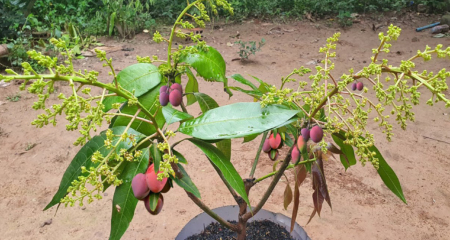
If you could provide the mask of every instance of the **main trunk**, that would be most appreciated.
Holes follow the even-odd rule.
[[[245,220],[243,217],[247,212],[247,204],[241,197],[238,202],[239,207],[238,226],[239,232],[237,232],[238,236],[237,235],[237,240],[245,240],[246,238],[246,228],[248,220],[249,219]],[[249,196],[249,194],[250,190],[253,185],[253,179],[245,179],[244,182],[247,195]]]
[[[242,230],[238,233],[237,240],[245,240],[246,238],[246,228],[247,222],[239,222],[239,224],[238,224],[240,229]]]

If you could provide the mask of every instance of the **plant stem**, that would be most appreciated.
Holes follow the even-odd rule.
[[[285,158],[283,163],[278,171],[275,175],[267,190],[258,204],[252,211],[247,213],[242,216],[243,221],[247,222],[246,221],[258,213],[259,211],[264,205],[272,193],[279,180],[288,166],[291,159],[291,155],[292,149],[296,146],[294,145],[293,145],[288,152],[287,156]]]
[[[124,98],[128,100],[134,97],[119,89],[117,89],[111,84],[106,84],[99,81],[95,81],[93,82],[89,81],[84,78],[75,76],[61,76],[57,74],[44,74],[39,76],[31,75],[18,75],[10,76],[14,79],[25,79],[23,80],[41,78],[46,79],[50,79],[54,81],[66,81],[70,82],[71,80],[85,85],[89,85],[99,87],[115,93],[119,96]],[[156,120],[150,112],[138,101],[137,104],[143,113],[149,117],[155,127],[158,128]]]
[[[181,101],[181,105],[180,105],[182,109],[183,112],[188,113],[188,112],[186,108],[183,101]]]
[[[105,115],[121,116],[130,118],[134,118],[134,116],[132,115],[120,113],[105,113]],[[135,117],[136,120],[139,120],[153,125],[153,122],[147,119],[139,117]]]
[[[324,97],[324,98],[319,105],[312,113],[310,116],[310,119],[312,119],[315,115],[327,102],[328,98],[329,98],[338,92],[338,88],[337,87],[332,90],[332,91],[328,93],[326,97]]]
[[[171,31],[171,32],[168,44],[168,59],[167,61],[170,65],[171,63],[171,56],[172,44],[175,31],[176,27],[182,19],[189,9],[199,2],[201,0],[197,0],[187,6],[180,14],[175,22]]]
[[[268,133],[269,132],[265,132],[263,135],[261,142],[254,160],[250,175],[248,177],[252,179],[254,175],[258,161],[259,161],[260,154],[262,150],[262,148],[267,137]]]
[[[140,141],[139,143],[130,150],[130,152],[132,152],[139,148],[139,146],[140,146],[147,141],[157,136],[158,135],[160,134],[156,132],[155,133],[149,136],[148,136]]]
[[[206,213],[222,225],[235,232],[239,232],[239,229],[237,225],[229,223],[229,222],[223,219],[215,213],[209,208],[199,199],[191,193],[186,191],[185,191],[190,199],[199,207]]]
[[[308,163],[314,162],[316,161],[315,157],[314,159],[311,159],[299,162],[296,164],[291,164],[287,166],[286,170],[289,169],[296,167],[296,166]],[[255,184],[264,180],[268,178],[273,176],[274,175],[280,171],[274,171],[260,178],[256,179],[253,183]]]

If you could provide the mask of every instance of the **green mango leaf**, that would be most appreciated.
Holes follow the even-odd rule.
[[[215,100],[207,95],[203,93],[194,93],[195,98],[196,98],[203,113],[205,113],[210,110],[215,108],[219,107],[219,106]]]
[[[288,128],[288,132],[290,132],[293,136],[296,140],[297,139],[299,134],[298,133],[298,129],[291,124],[287,124],[289,125],[286,125],[287,130]]]
[[[185,164],[189,163],[187,161],[182,154],[173,149],[172,150],[173,154],[178,158],[178,162],[181,163]]]
[[[225,91],[229,94],[230,98],[233,94],[227,89],[228,85],[228,81],[225,75],[226,71],[226,64],[222,56],[217,50],[210,46],[206,46],[201,48],[197,47],[198,52],[185,54],[180,57],[180,62],[184,62],[190,64],[190,66],[196,70],[198,74],[202,77],[207,81],[223,82]]]
[[[288,147],[292,147],[293,143],[294,145],[294,140],[291,138],[289,134],[285,134],[285,142],[284,142]]]
[[[217,148],[223,153],[228,161],[232,160],[231,159],[231,152],[232,154],[231,147],[231,139],[225,139],[216,143]]]
[[[154,88],[142,96],[138,98],[138,100],[153,116],[157,111],[156,119],[158,126],[162,127],[165,123],[165,119],[160,109],[158,95],[159,97],[159,88],[165,84],[161,83],[155,88]],[[148,136],[156,132],[156,130],[152,124],[136,119],[132,124],[131,128]],[[114,118],[109,127],[123,126],[127,126],[131,119],[132,118],[122,116],[118,116]],[[133,115],[137,112],[138,108],[137,106],[130,106],[126,103],[121,109],[121,113]],[[137,116],[148,120],[148,117],[141,111]]]
[[[379,167],[377,171],[383,181],[388,188],[396,195],[406,204],[407,204],[406,200],[403,193],[401,185],[397,176],[393,170],[388,164],[383,157],[379,151],[375,146],[370,146],[369,150],[376,153],[375,157],[379,160]]]
[[[159,72],[157,67],[151,64],[147,63],[138,63],[127,67],[121,71],[117,75],[117,81],[121,87],[132,93],[134,89],[134,96],[138,97],[141,96],[160,84],[162,78]],[[112,105],[115,103],[122,103],[126,101],[126,99],[118,96],[110,96],[112,97],[107,97],[102,101],[105,106],[104,111],[106,112],[112,109]]]
[[[178,163],[177,165],[183,175],[184,176],[180,179],[176,178],[171,175],[170,176],[170,177],[177,185],[181,187],[187,191],[191,193],[198,198],[201,198],[200,194],[195,184],[194,184],[189,176],[181,164]],[[177,157],[180,159],[180,158],[178,155]],[[182,155],[178,153],[178,154],[182,156]],[[185,158],[183,157],[182,157],[183,159]]]
[[[279,125],[275,127],[274,128],[273,133],[277,132],[277,128],[285,127],[298,120],[299,115],[302,116],[304,116],[301,114],[303,114],[302,112],[298,112],[297,115],[287,121],[282,123]]]
[[[258,88],[252,83],[248,80],[243,77],[243,76],[239,74],[235,74],[230,77],[237,81],[245,85],[250,86],[253,90],[257,90]]]
[[[266,83],[262,80],[254,76],[250,75],[250,76],[260,83],[262,85],[267,85],[267,83]]]
[[[160,193],[159,195],[159,193],[155,193],[151,192],[149,196],[149,203],[150,209],[151,211],[155,211],[155,209],[156,209]]]
[[[355,165],[357,161],[356,160],[353,147],[350,145],[343,143],[346,139],[343,134],[336,133],[332,133],[332,137],[335,143],[339,146],[341,150],[344,154],[340,154],[340,158],[341,162],[345,168],[347,170],[350,166]]]
[[[142,149],[143,154],[137,161],[127,162],[126,166],[124,170],[118,177],[123,180],[123,183],[116,188],[113,199],[112,204],[111,230],[109,240],[119,240],[123,235],[126,231],[128,227],[134,216],[135,211],[138,201],[135,197],[132,190],[131,183],[133,178],[139,173],[144,173],[147,169],[149,162],[149,150],[149,148]],[[119,212],[117,206],[121,207]]]
[[[181,84],[181,75],[177,75],[175,78],[175,83]]]
[[[196,139],[190,138],[192,139],[187,139],[197,146],[197,147],[201,149],[210,160],[222,173],[225,179],[230,185],[243,199],[247,203],[249,207],[250,205],[243,181],[231,162],[227,160],[224,154],[218,149],[212,145],[206,142]]]
[[[188,77],[188,81],[186,85],[185,92],[185,93],[189,93],[186,95],[187,101],[187,106],[188,106],[196,102],[197,101],[196,97],[192,94],[188,94],[191,93],[198,92],[199,90],[198,86],[198,82],[196,78],[189,68],[186,68],[186,73]]]
[[[157,147],[157,143],[153,142],[153,143],[150,147],[150,156],[151,156],[153,160],[154,168],[155,173],[158,173],[160,167],[161,157],[161,153]]]
[[[210,110],[219,107],[219,106],[215,100],[211,98],[207,95],[202,93],[196,93],[195,96],[198,100],[200,106],[203,113],[205,113]],[[225,139],[216,143],[216,145],[228,159],[229,161],[231,158],[231,140]]]
[[[185,121],[183,120],[193,119],[194,117],[187,113],[179,111],[175,109],[168,105],[162,108],[162,112],[164,116],[166,123],[170,125],[171,124],[176,122]]]
[[[396,195],[406,204],[407,204],[406,200],[403,193],[401,185],[397,176],[393,170],[388,164],[382,155],[379,151],[375,146],[372,146],[367,149],[372,152],[375,152],[375,156],[379,161],[379,167],[377,171],[380,177],[387,187]],[[337,136],[341,135],[340,136],[341,139],[345,139],[345,132],[341,130]],[[341,150],[345,153],[342,146],[341,146]],[[361,137],[359,138],[363,139],[365,138]]]
[[[69,165],[64,174],[61,181],[59,188],[57,192],[54,196],[51,201],[44,209],[44,211],[55,205],[59,203],[61,199],[67,195],[67,190],[71,185],[74,180],[78,180],[78,176],[87,176],[89,173],[82,173],[81,168],[83,165],[87,170],[91,167],[95,167],[98,165],[91,162],[91,158],[93,154],[98,150],[104,157],[108,155],[114,149],[107,149],[104,144],[104,142],[106,139],[106,131],[103,131],[101,134],[94,137],[81,148]],[[128,149],[133,146],[131,142],[128,138],[126,141],[121,141],[116,149],[117,154],[123,148]],[[130,127],[126,133],[135,135],[135,139],[138,141],[145,137],[144,135],[132,129]],[[121,135],[125,131],[126,127],[115,127],[110,129],[112,130],[114,135]],[[115,145],[121,136],[118,136],[113,139],[113,145]]]
[[[258,89],[256,90],[246,90],[239,87],[227,87],[230,89],[237,91],[239,91],[248,95],[254,97],[254,98],[259,100],[262,97],[263,93],[261,93]]]
[[[261,134],[259,133],[251,135],[249,135],[244,137],[244,139],[243,143],[249,142],[253,140],[259,136]]]
[[[206,140],[219,139],[227,139],[243,137],[263,132],[278,126],[289,120],[299,112],[296,110],[290,110],[280,105],[271,105],[262,109],[260,103],[237,103],[220,107],[207,112],[195,119],[186,121],[180,125],[178,131],[193,137]]]

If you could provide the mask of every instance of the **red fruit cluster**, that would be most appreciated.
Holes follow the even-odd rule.
[[[275,134],[271,134],[269,138],[265,140],[262,150],[267,153],[268,153],[270,159],[274,161],[277,159],[278,155],[278,149],[282,147],[282,142],[281,135],[277,133],[275,136]]]
[[[135,197],[140,200],[143,200],[146,207],[149,212],[154,215],[158,214],[161,210],[164,202],[162,195],[163,194],[159,194],[158,204],[155,210],[151,211],[149,204],[150,193],[167,193],[170,189],[170,185],[167,178],[165,178],[161,181],[157,181],[157,173],[155,173],[154,166],[152,163],[148,168],[145,174],[140,173],[135,176],[132,181],[132,189]]]
[[[355,91],[356,89],[360,91],[362,91],[364,87],[364,84],[361,82],[356,82],[352,84],[352,90]]]
[[[166,106],[169,102],[175,107],[180,105],[182,101],[182,87],[179,83],[174,83],[169,87],[165,85],[160,88],[160,96],[159,98],[161,106]]]
[[[310,130],[306,128],[301,129],[301,134],[298,138],[297,140],[297,144],[293,149],[291,153],[291,162],[294,163],[301,157],[301,150],[305,147],[307,142],[310,138],[313,142],[317,143],[321,141],[323,137],[323,131],[321,127],[319,126],[315,126]]]

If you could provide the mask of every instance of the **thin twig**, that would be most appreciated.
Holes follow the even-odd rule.
[[[139,117],[135,117],[132,115],[120,113],[105,113],[105,115],[124,116],[122,117],[135,118],[137,120],[139,120],[153,125],[153,122],[147,119]],[[141,110],[140,107],[139,110]]]
[[[259,147],[256,155],[253,164],[249,178],[253,178],[256,168],[257,164],[259,160],[260,154],[263,147],[263,146],[268,134],[268,131],[264,133]]]

